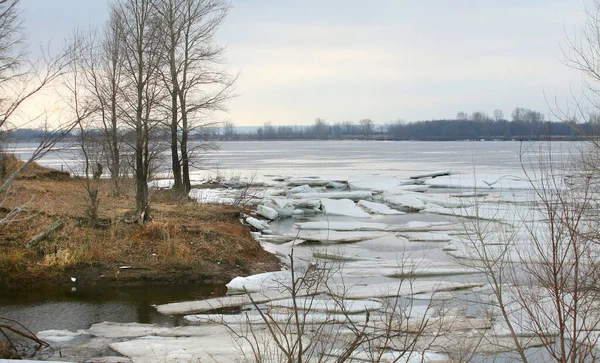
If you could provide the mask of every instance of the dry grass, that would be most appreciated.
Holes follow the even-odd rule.
[[[277,259],[264,251],[239,222],[239,210],[232,207],[219,205],[199,205],[185,198],[169,197],[170,193],[155,192],[151,195],[152,221],[143,227],[126,222],[126,217],[135,204],[131,194],[113,195],[111,182],[103,179],[99,184],[99,225],[93,226],[86,219],[85,189],[78,179],[50,180],[46,178],[27,178],[16,182],[14,192],[9,201],[11,206],[26,204],[27,208],[20,216],[23,220],[0,227],[0,286],[8,287],[63,283],[70,283],[70,276],[77,276],[78,283],[99,284],[154,282],[226,281],[235,276],[277,269]],[[35,248],[26,248],[27,241],[57,220],[63,221],[65,226],[53,233]],[[133,267],[128,269],[119,269],[120,265]]]

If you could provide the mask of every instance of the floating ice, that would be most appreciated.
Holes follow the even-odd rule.
[[[369,218],[370,215],[357,206],[352,200],[346,199],[335,200],[331,199],[323,198],[321,202],[323,208],[323,212],[329,215],[336,215],[353,217],[360,218]]]
[[[268,206],[263,205],[259,205],[257,208],[257,214],[258,214],[268,219],[273,220],[277,219],[279,217],[279,213],[274,209]]]
[[[426,181],[425,183],[434,188],[472,189],[474,190],[479,189],[483,190],[496,189],[500,190],[507,189],[513,189],[530,190],[535,188],[527,178],[510,175],[494,174],[483,174],[479,173],[475,175],[460,174],[444,176]]]
[[[369,191],[346,191],[344,192],[334,192],[312,193],[300,193],[294,194],[294,198],[315,199],[321,199],[325,198],[332,199],[347,199],[355,201],[364,200],[370,200],[372,197],[372,193]]]
[[[344,181],[337,180],[325,179],[321,179],[317,177],[306,177],[302,178],[291,178],[287,180],[287,183],[292,186],[299,186],[303,185],[316,186],[326,186],[331,182],[342,182]]]
[[[399,234],[406,238],[407,238],[411,241],[420,242],[448,242],[455,239],[447,234],[431,232],[403,232]]]
[[[291,309],[295,307],[300,310],[304,310],[314,312],[342,313],[353,314],[379,309],[383,306],[380,302],[369,300],[350,300],[346,299],[342,300],[324,299],[317,297],[303,297],[303,298],[279,300],[267,303],[267,306]]]
[[[73,332],[66,330],[45,330],[37,333],[37,337],[42,340],[50,342],[65,342],[70,341],[82,334],[79,332]]]
[[[461,283],[444,280],[416,280],[411,282],[401,280],[387,283],[365,284],[358,284],[351,286],[342,286],[336,287],[337,294],[346,298],[353,299],[380,298],[399,296],[409,296],[414,294],[431,293],[435,292],[460,290],[483,286],[485,283]]]
[[[288,234],[288,236],[297,236],[297,238],[307,241],[325,243],[344,243],[357,242],[365,240],[372,239],[388,235],[386,232],[370,231],[354,231],[350,232],[330,230],[301,230],[296,234]]]
[[[383,223],[355,222],[334,222],[320,221],[318,222],[312,222],[296,223],[297,227],[302,230],[325,230],[348,231],[384,231],[388,229],[390,225]]]
[[[356,204],[366,212],[371,214],[392,215],[402,215],[406,213],[391,208],[384,204],[362,200]]]
[[[410,184],[414,184],[415,182],[410,180],[402,179],[397,178],[393,176],[383,175],[350,175],[348,179],[348,183],[351,189],[365,190],[384,191],[395,187],[401,185]]]
[[[420,199],[415,196],[408,194],[404,194],[402,195],[390,195],[384,196],[384,201],[389,204],[396,208],[411,211],[420,211],[425,209],[425,203]]]
[[[317,191],[311,187],[307,184],[305,184],[290,189],[289,191],[291,194],[304,193],[314,193]]]
[[[292,203],[295,208],[308,209],[317,209],[321,208],[321,201],[318,199],[294,199],[293,198]]]
[[[221,297],[202,300],[172,303],[160,305],[156,307],[158,312],[165,315],[181,315],[201,313],[223,308],[251,305],[253,301],[258,304],[270,301],[290,298],[292,294],[288,291],[282,292],[266,290],[266,291],[230,296]],[[324,290],[312,291],[310,293],[300,290],[295,296],[304,296],[311,295],[315,293],[324,292]]]
[[[237,277],[232,280],[226,285],[229,292],[242,292],[247,291],[252,292],[268,290],[279,290],[283,291],[287,285],[291,282],[291,271],[278,271],[276,272],[270,272],[253,275],[246,277]]]

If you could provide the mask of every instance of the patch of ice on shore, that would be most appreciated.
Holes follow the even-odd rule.
[[[347,199],[341,199],[337,200],[324,198],[320,200],[322,206],[323,212],[329,215],[333,215],[346,216],[358,218],[367,218],[372,217],[364,211],[359,207],[351,200]]]
[[[407,213],[405,213],[391,208],[385,204],[361,200],[356,204],[366,212],[371,214],[392,215],[402,215]]]
[[[261,221],[253,217],[248,217],[247,219],[246,217],[246,222],[253,227],[260,231],[269,230],[270,228],[268,224],[268,223]]]
[[[192,189],[189,193],[189,197],[199,203],[207,203],[230,204],[234,204],[235,200],[230,191],[225,190],[221,189]]]

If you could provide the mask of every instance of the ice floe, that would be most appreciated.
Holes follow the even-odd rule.
[[[294,198],[307,199],[321,199],[325,198],[332,199],[348,199],[353,201],[366,200],[370,200],[372,197],[372,193],[369,191],[341,191],[339,192],[333,192],[311,193],[299,193],[293,194]]]
[[[335,222],[320,221],[318,222],[310,222],[296,223],[297,227],[302,230],[325,230],[348,231],[385,231],[389,229],[389,225],[384,223],[356,222]]]
[[[268,223],[261,221],[253,217],[248,217],[247,219],[246,217],[246,222],[253,227],[260,231],[269,230],[270,228],[268,224]]]
[[[275,220],[279,217],[279,213],[274,209],[268,206],[262,205],[258,205],[257,210],[257,214],[271,220]]]
[[[369,300],[338,300],[327,298],[325,299],[317,297],[304,297],[302,298],[280,300],[269,302],[265,305],[273,307],[292,309],[296,308],[300,310],[315,312],[341,313],[352,314],[360,313],[368,311],[381,309],[382,305],[380,302]]]
[[[371,214],[390,215],[402,215],[406,213],[391,208],[385,204],[361,200],[356,204],[366,212]]]
[[[348,184],[351,189],[356,190],[370,190],[377,191],[381,192],[401,185],[406,185],[415,184],[415,181],[405,179],[401,179],[393,176],[385,175],[350,175],[348,178]]]
[[[355,242],[382,237],[388,234],[387,232],[373,231],[346,231],[324,230],[301,230],[294,234],[288,234],[288,236],[295,236],[299,239],[307,241],[325,243],[346,243]]]
[[[324,198],[320,200],[321,202],[323,212],[329,215],[347,216],[351,217],[360,218],[368,218],[372,216],[367,213],[355,204],[352,200],[346,199],[341,199],[337,200]]]
[[[39,332],[36,334],[38,338],[44,341],[51,342],[67,342],[72,340],[78,336],[82,334],[78,332],[73,332],[66,330],[45,330]]]

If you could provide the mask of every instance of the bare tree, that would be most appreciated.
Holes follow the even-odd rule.
[[[121,90],[123,83],[123,70],[124,52],[121,40],[123,36],[123,26],[118,14],[113,7],[110,11],[110,16],[102,32],[90,34],[90,44],[85,59],[84,73],[87,83],[87,87],[93,95],[97,104],[97,116],[102,132],[103,140],[102,144],[105,157],[114,185],[114,193],[120,194],[119,180],[121,173],[121,164],[122,126],[120,120],[122,110],[118,105],[123,101]]]
[[[76,122],[69,117],[67,121],[59,122],[50,119],[52,115],[44,113],[33,116],[22,111],[25,104],[57,80],[66,72],[70,59],[68,51],[62,52],[57,57],[50,57],[47,53],[41,61],[34,62],[29,60],[23,42],[24,37],[22,31],[18,8],[19,0],[0,0],[0,132],[6,132],[33,123],[41,123],[45,131],[41,140],[29,159],[24,162],[18,169],[7,175],[5,179],[0,182],[1,206],[5,204],[9,198],[11,185],[19,173],[31,164],[45,155],[66,135],[75,127]],[[14,220],[23,207],[16,207],[0,220],[0,224]]]
[[[217,46],[214,41],[215,33],[227,14],[228,4],[222,0],[154,0],[161,28],[166,29],[163,41],[164,46],[163,53],[165,62],[163,78],[170,94],[170,102],[169,106],[170,116],[172,167],[176,190],[179,188],[186,193],[191,189],[190,174],[190,166],[196,150],[190,146],[189,141],[191,134],[195,128],[217,124],[213,122],[199,121],[211,112],[224,109],[224,101],[231,97],[231,92],[235,77],[229,77],[220,67],[220,62],[224,52],[224,48]]]
[[[500,109],[495,109],[493,113],[493,117],[494,121],[500,121],[504,120],[504,114],[502,110]]]
[[[133,146],[135,157],[136,212],[134,217],[140,224],[150,219],[150,210],[148,194],[148,182],[151,166],[151,159],[150,138],[151,132],[158,124],[156,109],[161,96],[161,86],[157,76],[162,56],[162,51],[160,31],[150,0],[123,0],[113,4],[113,11],[123,31],[121,40],[124,53],[124,85],[122,91],[125,102],[123,116],[135,131]]]
[[[374,128],[374,124],[372,120],[370,119],[363,119],[359,121],[359,123],[362,129],[363,134],[367,137],[369,137],[372,133]]]

